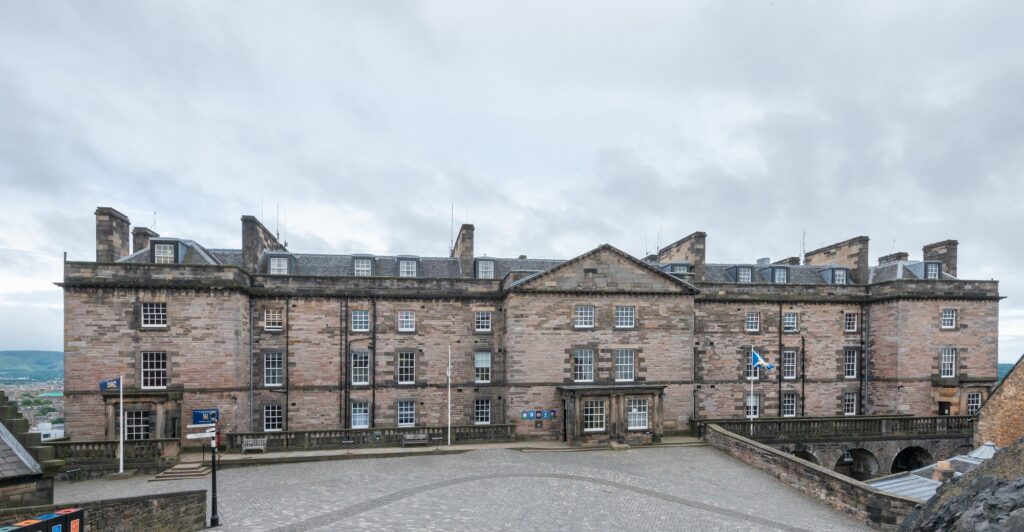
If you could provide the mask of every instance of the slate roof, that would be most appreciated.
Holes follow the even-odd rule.
[[[752,283],[771,283],[771,267],[783,267],[788,269],[788,280],[786,284],[805,285],[828,284],[822,274],[822,270],[828,269],[828,266],[784,265],[731,264],[709,263],[704,266],[704,277],[703,282],[716,283],[737,283],[735,269],[739,267],[752,269]]]
[[[924,279],[924,261],[896,261],[891,263],[876,266],[869,268],[869,283],[878,283],[902,279]],[[942,280],[955,280],[956,277],[942,271],[940,276]]]
[[[906,472],[867,481],[867,483],[878,490],[897,495],[907,496],[922,500],[927,500],[931,498],[943,482],[931,479],[937,464],[931,464],[921,468]],[[957,455],[948,460],[950,466],[954,471],[954,478],[960,477],[992,457],[998,449],[990,441],[965,455]]]
[[[0,480],[15,479],[21,477],[31,476],[40,474],[42,470],[40,466],[31,456],[4,425],[0,424]]]
[[[205,264],[218,265],[222,263],[208,250],[201,245],[194,241],[174,238],[166,238],[160,237],[160,241],[170,240],[184,246],[185,251],[181,258],[181,264]],[[128,256],[118,260],[117,262],[138,263],[149,263],[150,247],[146,247],[133,253]],[[241,255],[241,251],[239,251],[239,258]]]

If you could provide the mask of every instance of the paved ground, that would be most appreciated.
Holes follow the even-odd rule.
[[[243,467],[219,472],[220,514],[224,530],[517,530],[869,530],[866,526],[709,447],[666,447],[620,451],[556,452],[503,449],[478,450],[456,455],[428,455]],[[121,481],[102,480],[56,484],[57,503],[209,487],[209,479],[150,483],[145,476]]]

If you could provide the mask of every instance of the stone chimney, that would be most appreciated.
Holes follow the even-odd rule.
[[[463,278],[471,278],[475,277],[474,264],[474,226],[471,224],[463,224],[460,229],[450,256],[459,260]]]
[[[878,264],[883,265],[897,262],[902,261],[907,261],[909,258],[909,254],[906,252],[896,252],[891,254],[883,256],[878,259]]]
[[[868,268],[869,238],[865,236],[858,236],[845,241],[833,244],[805,253],[804,258],[804,265],[821,266],[834,265],[847,268],[851,271],[853,284],[866,284],[868,277]]]
[[[793,266],[800,265],[800,261],[799,257],[790,257],[785,259],[780,260],[773,263],[775,265],[782,265]]]
[[[149,247],[151,238],[160,237],[157,233],[148,228],[136,226],[138,227],[133,228],[131,232],[132,236],[132,252],[135,253]]]
[[[277,239],[255,216],[247,215],[241,217],[242,223],[242,266],[246,271],[255,272],[264,251],[288,251]]]
[[[657,261],[662,264],[682,262],[690,264],[690,271],[694,273],[695,280],[702,280],[704,276],[704,265],[706,261],[706,232],[698,231],[662,248],[657,251]]]
[[[945,482],[951,479],[955,476],[955,470],[953,469],[948,461],[938,461],[932,475],[932,479],[941,482]]]
[[[98,207],[95,212],[96,222],[96,262],[114,262],[130,254],[129,241],[129,234],[130,222],[127,216],[110,207]]]
[[[923,246],[923,261],[933,261],[942,263],[942,271],[956,277],[957,275],[957,253],[958,241],[954,240],[947,240]]]

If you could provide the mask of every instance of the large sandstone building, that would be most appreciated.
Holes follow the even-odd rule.
[[[162,237],[147,228],[131,228],[128,217],[106,206],[96,210],[96,262],[66,262],[64,274],[67,433],[76,440],[115,438],[118,393],[98,390],[98,381],[123,374],[128,438],[180,438],[195,409],[218,407],[228,432],[441,426],[446,423],[449,347],[454,425],[515,424],[517,436],[568,440],[572,444],[611,440],[652,441],[667,433],[688,430],[691,418],[718,418],[908,414],[953,415],[974,413],[996,382],[998,282],[958,280],[956,240],[924,246],[922,261],[897,252],[869,265],[868,237],[859,237],[781,261],[720,264],[706,262],[706,235],[698,231],[641,260],[605,244],[568,261],[486,257],[474,253],[474,226],[462,225],[449,257],[302,254],[291,252],[253,216],[243,216],[241,249],[209,249],[190,239]],[[778,366],[778,372],[760,373],[749,366],[751,349]]]

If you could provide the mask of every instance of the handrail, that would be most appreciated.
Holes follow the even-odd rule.
[[[799,440],[808,438],[831,439],[845,439],[854,436],[858,437],[929,436],[961,436],[973,434],[976,416],[933,416],[919,417],[897,416],[847,416],[843,417],[799,418],[723,419],[695,420],[698,435],[704,434],[704,427],[709,424],[716,424],[729,431],[757,440]]]

